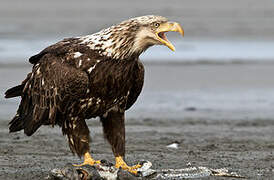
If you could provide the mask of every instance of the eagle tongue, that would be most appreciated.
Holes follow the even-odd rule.
[[[168,42],[169,42],[169,41],[166,36],[165,33],[166,32],[161,32],[157,34],[159,35],[158,36],[162,39]]]

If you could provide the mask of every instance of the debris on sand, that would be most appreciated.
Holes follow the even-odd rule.
[[[219,169],[213,169],[205,167],[187,167],[189,168],[175,169],[164,169],[157,172],[157,176],[153,179],[158,179],[156,180],[163,179],[174,180],[185,179],[185,178],[189,179],[202,178],[212,176],[232,177],[237,178],[243,178],[245,177],[241,176],[234,172],[230,172],[226,169],[225,168]]]
[[[175,142],[166,146],[168,148],[174,149],[178,149],[179,145],[179,143]]]
[[[187,107],[186,106],[185,111],[196,111],[198,109],[195,107]]]
[[[51,170],[47,179],[50,180],[83,180],[81,179],[88,180],[118,180],[116,179],[123,180],[138,180],[145,179],[158,180],[171,179],[173,180],[187,178],[195,179],[196,178],[200,178],[212,176],[218,176],[240,178],[245,178],[241,176],[234,172],[231,172],[224,168],[220,169],[213,169],[205,167],[190,167],[179,169],[169,169],[155,170],[151,169],[152,163],[148,161],[144,161],[140,163],[142,167],[137,169],[138,173],[136,176],[124,170],[115,168],[111,163],[105,161],[101,164],[97,164],[93,166],[85,165],[78,167],[73,166],[72,164],[68,164],[64,167],[60,169],[55,169]]]
[[[64,167],[60,169],[55,169],[51,170],[48,177],[46,178],[49,180],[72,180],[70,179],[77,180],[90,180],[117,180],[115,179],[123,180],[127,179],[134,180],[140,180],[144,178],[144,177],[150,179],[151,179],[151,176],[155,175],[156,171],[152,169],[151,170],[152,163],[148,161],[145,161],[138,163],[142,165],[142,167],[137,169],[138,174],[134,175],[125,170],[115,168],[112,164],[104,160],[102,164],[97,164],[93,166],[88,165],[78,166],[77,167],[72,165],[73,164],[68,164]]]

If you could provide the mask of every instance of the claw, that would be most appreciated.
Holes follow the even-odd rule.
[[[73,164],[73,166],[79,167],[80,166],[87,165],[91,165],[92,166],[96,164],[101,164],[101,161],[97,160],[99,161],[94,160],[91,156],[89,152],[87,152],[86,154],[85,152],[84,158],[84,162],[81,164]]]
[[[139,164],[135,164],[137,165],[131,166],[131,168],[136,169],[141,168],[143,166]]]
[[[129,166],[126,164],[121,156],[119,156],[115,158],[116,163],[115,166],[117,168],[122,168],[122,169],[127,171],[133,174],[137,175],[138,173],[137,169],[141,167],[143,167],[139,164],[133,166]]]
[[[96,164],[101,164],[101,162],[99,160],[97,161],[93,159],[89,159],[85,160],[82,164],[73,164],[73,166],[79,167],[80,166],[87,165],[91,165],[92,166]]]

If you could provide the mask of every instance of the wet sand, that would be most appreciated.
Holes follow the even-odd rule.
[[[246,112],[239,113],[227,112],[205,112],[193,109],[183,111],[184,116],[177,115],[172,118],[155,116],[134,111],[134,105],[133,110],[128,112],[126,121],[127,153],[126,159],[131,164],[143,159],[151,161],[155,169],[174,168],[185,168],[189,162],[194,166],[205,166],[211,168],[227,168],[250,179],[271,179],[274,175],[274,156],[273,152],[274,146],[274,120],[268,116],[256,116],[256,111],[247,116],[243,116]],[[63,166],[67,163],[78,163],[82,162],[70,153],[65,137],[62,136],[60,128],[41,127],[32,137],[27,137],[21,132],[8,134],[8,123],[16,109],[15,103],[10,106],[6,107],[6,116],[3,111],[0,121],[0,179],[41,179],[47,176],[49,170]],[[216,66],[214,65],[175,66],[146,65],[146,83],[143,93],[152,92],[159,90],[185,89],[192,90],[209,87],[224,88],[244,88],[249,89],[253,87],[273,88],[272,77],[274,66],[266,65],[245,65],[241,66],[235,65]],[[113,162],[114,160],[110,147],[103,138],[101,126],[98,120],[87,120],[93,141],[91,145],[92,153],[96,159],[106,159]],[[1,69],[1,93],[5,88],[16,84],[30,68],[26,67]],[[169,149],[165,147],[175,141],[180,143],[178,149]],[[217,77],[210,69],[214,69],[220,71]],[[181,76],[180,81],[176,80],[177,75]],[[15,71],[7,80],[7,75]],[[164,71],[167,76],[159,76]],[[3,101],[2,107],[9,102]],[[210,177],[205,179],[223,179]],[[140,101],[147,101],[141,97]]]

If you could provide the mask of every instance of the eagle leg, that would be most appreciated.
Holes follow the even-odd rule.
[[[101,120],[103,127],[104,137],[107,139],[110,144],[112,148],[112,150],[115,156],[115,162],[116,160],[115,166],[116,168],[120,168],[120,167],[124,170],[126,170],[134,174],[137,174],[137,169],[141,167],[139,164],[131,167],[127,165],[123,159],[125,155],[125,125],[124,121],[125,121],[124,111],[123,111],[118,108],[113,108],[110,110],[99,119]]]
[[[89,152],[89,144],[91,140],[89,133],[90,133],[87,125],[84,118],[80,117],[69,117],[64,123],[62,129],[63,133],[67,135],[69,144],[69,146],[72,152],[77,154],[80,157],[84,156],[84,161],[83,163],[78,165],[73,165],[75,166],[92,165],[96,164],[100,164],[100,161],[97,161],[93,159]]]

